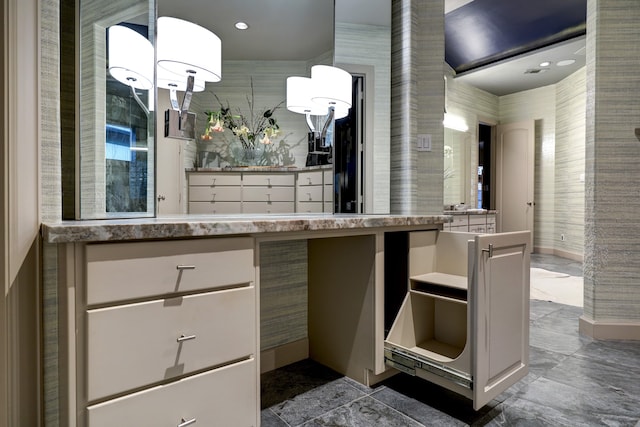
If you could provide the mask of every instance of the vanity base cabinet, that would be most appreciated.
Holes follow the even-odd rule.
[[[66,399],[70,415],[69,426],[172,426],[185,425],[229,426],[234,425],[255,426],[259,424],[259,392],[257,295],[255,275],[254,239],[249,237],[217,238],[111,243],[66,244],[62,253],[66,298],[66,344],[63,352],[70,385]]]
[[[88,407],[88,426],[95,427],[134,426],[175,426],[198,425],[214,427],[243,426],[256,426],[255,409],[258,405],[257,401],[256,366],[254,358],[230,365],[179,380],[166,385],[159,386],[123,397],[94,405]]]
[[[408,264],[408,292],[385,340],[385,364],[403,372],[423,378],[472,399],[474,409],[479,409],[528,374],[529,330],[529,232],[486,234],[433,231],[429,232],[409,233]]]

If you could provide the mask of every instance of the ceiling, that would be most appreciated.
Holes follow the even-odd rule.
[[[556,83],[585,65],[586,0],[444,0],[447,10],[445,16],[445,60],[455,72],[457,79],[497,95],[504,95]]]
[[[499,96],[556,83],[585,65],[586,0],[445,0],[445,58],[455,73],[457,79]],[[327,52],[333,44],[333,0],[268,0],[268,8],[264,0],[218,0],[214,3],[209,0],[158,0],[158,15],[183,18],[211,29],[223,40],[223,59],[275,59],[286,60],[307,59]],[[344,22],[390,26],[391,18],[391,0],[335,0],[335,19]],[[243,20],[249,23],[251,31],[241,32],[232,27],[235,20]],[[574,64],[558,67],[560,60],[575,60]],[[550,66],[540,66],[545,61],[550,61]]]

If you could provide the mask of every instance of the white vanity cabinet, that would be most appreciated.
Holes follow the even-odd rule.
[[[189,192],[188,207],[190,213],[199,214],[225,214],[240,213],[242,205],[242,183],[240,174],[228,173],[206,174],[190,173],[188,177]]]
[[[242,209],[243,213],[257,214],[258,213],[290,213],[295,211],[295,175],[292,173],[280,173],[276,174],[258,173],[244,173],[242,178],[243,182],[243,204]]]
[[[187,171],[188,183],[188,212],[194,214],[254,214],[287,213],[312,213],[333,212],[333,190],[332,169],[324,168],[318,169],[294,169],[278,170],[246,168],[242,170],[218,171]]]
[[[529,232],[486,234],[438,231],[409,232],[408,246],[408,292],[385,340],[385,363],[403,372],[423,378],[472,399],[474,408],[479,409],[528,373],[529,331]]]
[[[321,213],[324,209],[324,186],[323,171],[319,170],[306,172],[299,172],[297,180],[297,202],[296,211],[298,212],[315,213]]]
[[[69,397],[69,407],[76,407],[77,426],[115,426],[204,425],[209,426],[258,425],[259,380],[256,359],[259,346],[255,279],[254,240],[247,237],[67,245],[67,264],[72,266],[68,280],[75,284],[75,296],[69,303],[70,311],[78,314],[68,326],[71,335],[69,369],[77,375],[75,391]]]

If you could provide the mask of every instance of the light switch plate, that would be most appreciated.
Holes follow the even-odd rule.
[[[432,150],[431,138],[431,134],[418,134],[417,137],[417,145],[418,151],[423,151],[423,152],[427,151],[427,152]]]

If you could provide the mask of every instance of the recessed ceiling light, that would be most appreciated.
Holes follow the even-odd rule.
[[[547,61],[544,61],[539,64],[540,67],[547,67],[551,65],[551,62]]]
[[[246,30],[250,27],[249,26],[246,22],[240,21],[235,23],[235,28],[239,30]]]
[[[569,59],[567,60],[562,60],[557,62],[557,66],[561,66],[560,67],[571,65],[575,63],[577,61],[573,59]]]

